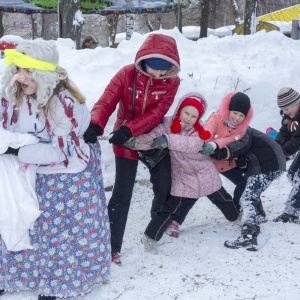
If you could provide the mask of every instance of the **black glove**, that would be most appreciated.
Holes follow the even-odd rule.
[[[229,159],[230,155],[230,152],[228,148],[226,147],[222,147],[224,148],[214,150],[214,152],[211,156],[216,159],[218,160]]]
[[[90,125],[86,131],[83,136],[85,142],[88,143],[93,143],[93,144],[97,142],[97,137],[101,134],[102,130],[100,126],[95,124],[90,124]]]
[[[236,161],[237,166],[241,169],[246,171],[248,168],[248,161],[246,157],[244,156],[240,156]]]
[[[15,149],[15,148],[8,147],[7,151],[2,154],[9,154],[16,155],[17,156],[19,152],[19,150],[20,148]]]
[[[124,126],[121,126],[120,129],[117,130],[112,133],[113,134],[111,138],[109,139],[109,143],[111,143],[115,145],[121,145],[123,144],[132,137],[131,131],[130,131],[128,127]]]

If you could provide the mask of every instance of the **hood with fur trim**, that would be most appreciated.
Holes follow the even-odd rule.
[[[179,100],[176,108],[173,114],[173,120],[174,120],[182,103],[185,99],[190,97],[201,98],[203,100],[204,108],[203,114],[202,117],[204,115],[207,109],[207,102],[203,95],[197,92],[191,92],[182,96]],[[201,117],[200,120],[201,122]]]
[[[180,133],[182,130],[182,124],[179,119],[180,111],[182,108],[183,103],[187,100],[188,101],[192,101],[196,106],[194,107],[198,106],[199,116],[198,117],[198,121],[193,125],[194,129],[198,132],[199,136],[202,140],[206,140],[210,138],[211,137],[211,133],[203,128],[202,124],[201,123],[201,119],[205,112],[207,108],[207,103],[204,97],[200,94],[196,92],[192,92],[192,93],[185,94],[179,101],[175,111],[174,112],[172,119],[171,132],[174,133]],[[199,111],[200,107],[201,111]]]

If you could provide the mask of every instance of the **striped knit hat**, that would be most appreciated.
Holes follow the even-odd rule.
[[[296,91],[293,89],[289,87],[284,87],[280,89],[277,96],[277,103],[280,109],[285,109],[293,106],[300,102],[300,94]]]

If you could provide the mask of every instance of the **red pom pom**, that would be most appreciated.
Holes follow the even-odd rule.
[[[172,125],[170,126],[172,133],[180,133],[182,129],[179,119],[175,119]]]
[[[194,126],[195,130],[197,130],[201,139],[203,140],[207,140],[211,137],[211,133],[203,128],[201,124],[200,123],[196,123]]]
[[[202,140],[206,140],[210,139],[211,135],[212,134],[208,131],[203,129],[204,130],[201,130],[199,131],[199,135]]]

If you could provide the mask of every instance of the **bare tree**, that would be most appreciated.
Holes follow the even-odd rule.
[[[147,27],[150,32],[154,31],[153,27],[148,17],[148,14],[144,14],[145,22],[145,23]]]
[[[3,19],[3,13],[1,10],[0,15],[0,36],[2,37],[4,34]]]
[[[46,40],[55,39],[57,39],[58,35],[57,23],[57,14],[42,14],[40,19],[41,25],[41,37]]]
[[[246,0],[245,10],[244,19],[244,33],[245,35],[249,35],[252,33],[251,28],[253,25],[256,28],[255,24],[254,24],[256,16],[256,12],[257,4],[258,0]]]
[[[174,11],[176,16],[177,23],[176,25],[181,33],[182,33],[182,20],[183,22],[182,8],[180,4],[180,0],[179,3],[177,7],[177,10]]]
[[[117,32],[117,27],[119,18],[119,14],[113,15],[115,14],[113,14],[106,17],[109,29],[109,44],[110,46],[114,46],[115,42],[115,40]]]
[[[31,14],[30,17],[32,32],[32,39],[34,39],[38,37],[38,31],[37,33],[38,26],[36,25],[38,25],[36,20],[36,16],[35,14]]]
[[[81,48],[81,44],[80,43],[82,27],[85,22],[82,16],[80,9],[80,1],[76,0],[60,0],[59,13],[60,11],[60,36],[63,38],[69,38],[75,41],[77,50]]]
[[[202,5],[202,10],[200,24],[201,29],[200,32],[200,38],[207,37],[208,26],[209,14],[209,0],[202,0],[201,7]]]
[[[150,32],[160,29],[158,28],[162,28],[162,24],[163,14],[158,13],[156,14],[145,14],[141,15],[141,19],[140,20],[136,20],[135,23],[136,25],[146,27],[148,32]],[[147,32],[144,30],[140,31],[143,32]]]
[[[239,26],[240,22],[239,21],[239,14],[238,5],[236,0],[231,0],[232,8],[234,19],[234,21],[235,27]]]

